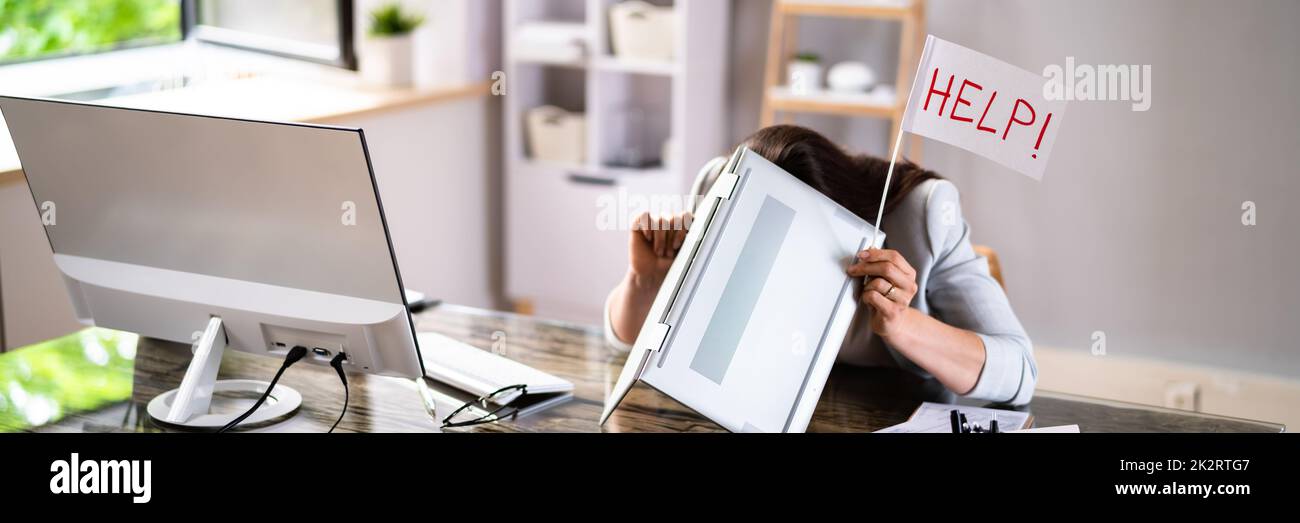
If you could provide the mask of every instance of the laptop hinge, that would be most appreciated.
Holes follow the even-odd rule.
[[[642,332],[637,341],[640,342],[643,337],[647,340],[642,346],[644,350],[642,358],[637,368],[634,376],[636,380],[640,380],[650,365],[651,360],[657,355],[662,354],[662,349],[668,338],[668,334],[671,328],[670,326],[660,323],[656,323],[648,327],[649,332]]]
[[[668,337],[668,334],[671,328],[668,324],[656,323],[648,327],[652,332],[644,333],[641,336],[649,335],[645,347],[648,351],[657,352],[661,351]]]
[[[715,182],[716,185],[722,189],[725,199],[729,200],[731,199],[738,184],[740,177],[733,173],[723,172]]]

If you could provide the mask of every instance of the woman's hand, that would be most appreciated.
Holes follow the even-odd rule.
[[[691,213],[687,212],[673,216],[666,215],[655,217],[645,212],[634,219],[630,236],[629,255],[630,272],[634,279],[634,284],[639,287],[653,287],[656,293],[658,288],[683,244],[693,217]]]
[[[856,262],[846,270],[850,276],[867,278],[861,298],[864,303],[872,308],[871,325],[873,332],[890,342],[909,332],[909,324],[915,320],[914,309],[909,307],[918,290],[915,269],[895,250],[870,249],[859,253]]]
[[[635,340],[672,263],[684,243],[693,215],[688,212],[674,216],[653,217],[648,213],[643,213],[634,220],[629,240],[629,270],[623,281],[614,291],[610,301],[608,315],[615,337],[626,343],[631,343]]]

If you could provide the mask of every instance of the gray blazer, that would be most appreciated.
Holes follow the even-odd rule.
[[[1020,405],[1030,402],[1035,387],[1037,371],[1030,340],[1012,309],[1002,288],[990,273],[987,260],[974,252],[970,239],[971,231],[961,212],[959,194],[955,185],[945,180],[928,180],[912,191],[894,211],[883,220],[882,229],[886,235],[885,248],[898,251],[917,271],[918,292],[910,306],[949,325],[974,332],[982,339],[986,352],[985,362],[976,386],[966,397],[975,399]],[[926,378],[936,390],[943,389],[932,376],[883,342],[869,328],[870,308],[860,306],[840,351],[839,362],[867,366],[898,366]]]
[[[882,230],[886,235],[886,248],[898,251],[917,271],[918,292],[910,306],[952,326],[976,333],[983,342],[986,352],[985,362],[976,386],[964,397],[1023,406],[1031,400],[1035,386],[1037,371],[1030,340],[1012,309],[1002,288],[990,274],[987,261],[974,252],[970,239],[970,228],[962,216],[958,189],[947,180],[928,180],[912,191],[898,208],[884,218]],[[901,367],[924,378],[936,401],[950,402],[956,395],[945,389],[926,371],[905,358],[873,333],[869,327],[870,307],[860,306],[838,355],[839,362],[851,365]],[[604,318],[606,338],[612,348],[625,353],[630,347],[615,336],[610,324],[608,299]]]

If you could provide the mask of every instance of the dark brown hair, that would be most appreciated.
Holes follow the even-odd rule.
[[[840,205],[868,221],[874,223],[889,165],[889,161],[866,155],[852,155],[819,133],[803,127],[788,125],[776,125],[759,130],[744,141],[743,145],[777,165],[805,183],[830,197]],[[896,164],[885,208],[886,215],[896,209],[907,195],[924,181],[941,177],[909,161],[901,160]]]

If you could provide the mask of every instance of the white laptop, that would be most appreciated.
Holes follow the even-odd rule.
[[[703,201],[681,252],[671,267],[602,415],[603,424],[637,380],[648,384],[733,432],[803,432],[808,424],[857,307],[857,280],[846,275],[846,268],[873,237],[873,226],[752,151],[739,148]],[[883,246],[883,233],[874,241]]]

